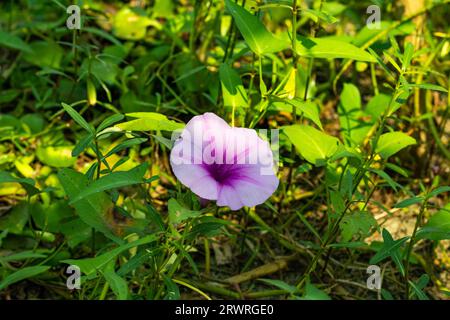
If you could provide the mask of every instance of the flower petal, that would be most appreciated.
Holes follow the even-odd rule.
[[[230,207],[231,210],[238,210],[244,206],[244,205],[241,201],[241,200],[233,186],[229,185],[222,185],[218,196],[217,203],[218,206],[226,206]]]
[[[212,200],[216,200],[218,196],[219,187],[218,183],[214,180],[206,169],[202,165],[190,164],[178,164],[174,165],[172,162],[172,156],[171,158],[171,165],[175,175],[181,183],[192,190],[192,192],[205,199]]]
[[[257,166],[253,166],[242,170],[241,171],[239,177],[234,177],[228,182],[234,189],[241,201],[245,206],[252,207],[264,203],[277,189],[279,181],[275,174],[269,175],[261,173],[262,168]]]

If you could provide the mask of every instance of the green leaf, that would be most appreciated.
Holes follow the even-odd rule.
[[[94,135],[91,133],[89,133],[83,137],[76,145],[72,151],[71,155],[73,156],[71,157],[76,157],[82,153],[90,144],[93,140],[94,139]]]
[[[144,176],[148,168],[148,163],[144,162],[144,163],[128,171],[118,172],[114,172],[104,176],[94,181],[88,186],[80,191],[78,194],[73,196],[69,204],[73,204],[91,195],[104,191],[112,189],[119,188],[131,185],[144,183]]]
[[[108,158],[108,157],[132,146],[140,144],[148,140],[146,139],[148,138],[132,138],[121,143],[112,148],[103,158],[104,159]]]
[[[73,219],[66,222],[62,222],[60,225],[59,230],[64,236],[70,248],[75,248],[79,244],[86,241],[92,237],[92,227],[86,223],[79,217],[75,218],[77,219]],[[117,238],[118,240],[122,241]]]
[[[24,125],[29,129],[31,133],[36,134],[37,134],[44,130],[46,123],[46,122],[42,115],[41,115],[37,113],[28,113],[21,117],[20,120],[22,123]]]
[[[21,234],[24,228],[28,221],[29,217],[29,206],[27,202],[21,202],[16,205],[8,212],[0,217],[0,230],[8,230],[9,233],[17,234]]]
[[[125,263],[121,265],[121,267],[117,271],[117,275],[123,277],[135,270],[145,263],[147,263],[151,257],[151,256],[155,254],[153,251],[153,253],[146,250],[138,250],[136,254],[130,259]]]
[[[375,58],[367,52],[347,42],[329,38],[308,38],[300,36],[297,36],[296,52],[301,56],[313,58],[324,58],[328,59],[343,58],[355,60],[359,61],[376,62]]]
[[[233,224],[228,221],[210,216],[200,216],[199,218],[195,219],[195,223],[190,232],[186,237],[186,239],[193,239],[200,235],[208,237],[212,237],[220,234],[222,227]]]
[[[222,91],[224,102],[224,107],[230,107],[234,109],[239,108],[239,107],[244,108],[248,107],[248,98],[238,73],[231,67],[227,64],[222,63],[219,69],[219,74],[221,83]]]
[[[307,282],[305,286],[305,293],[303,297],[302,296],[302,300],[331,300],[331,298],[323,291],[319,289],[311,283]]]
[[[333,190],[331,190],[330,193],[330,200],[335,214],[338,215],[345,211],[345,206],[344,199],[340,192]]]
[[[164,299],[167,300],[180,300],[180,294],[179,289],[177,285],[173,280],[166,276],[167,275],[162,274],[163,280],[165,284],[166,288],[166,293]]]
[[[175,83],[188,78],[202,71],[207,69],[207,67],[203,65],[196,67],[187,72],[183,73],[181,76],[174,80],[174,84]]]
[[[391,257],[398,267],[403,275],[405,274],[405,269],[401,260],[400,255],[399,249],[410,237],[404,237],[400,239],[394,241],[391,235],[387,229],[383,229],[382,234],[384,242],[382,248],[370,259],[369,264],[376,264],[381,261],[388,257]]]
[[[394,300],[394,298],[391,293],[387,290],[382,288],[381,290],[381,294],[384,300]]]
[[[260,279],[258,280],[267,284],[278,288],[284,290],[290,294],[294,295],[295,294],[299,292],[298,288],[294,286],[290,285],[285,282],[280,280],[270,279]]]
[[[59,69],[62,60],[64,56],[64,51],[60,45],[55,42],[51,40],[45,41],[35,41],[29,44],[32,52],[25,52],[24,59],[28,62],[41,68],[45,67],[55,69]]]
[[[377,169],[370,168],[369,170],[372,172],[376,173],[379,176],[384,179],[387,184],[388,182],[388,185],[396,191],[397,191],[397,188],[402,189],[403,189],[403,187],[392,179],[385,171]]]
[[[275,53],[283,50],[289,47],[289,43],[286,41],[278,38],[268,31],[267,30],[258,18],[250,13],[242,7],[230,0],[225,0],[226,7],[231,13],[238,28],[251,50],[258,55],[262,55],[270,53]]]
[[[386,168],[387,168],[403,176],[403,177],[408,178],[409,176],[408,172],[404,169],[392,163],[387,163],[385,164]]]
[[[70,115],[75,122],[90,133],[95,134],[95,131],[91,125],[87,123],[81,115],[73,108],[69,105],[65,103],[61,103],[61,104],[66,112]]]
[[[17,36],[11,34],[0,30],[0,46],[4,46],[9,48],[16,49],[20,50],[24,52],[33,53],[33,51],[30,46]]]
[[[372,121],[377,119],[382,116],[382,115],[389,106],[391,100],[391,96],[384,94],[378,94],[373,97],[367,104],[365,109],[365,113],[371,116],[372,116]]]
[[[164,115],[159,113],[149,112],[138,112],[134,113],[127,113],[126,116],[134,118],[138,118],[137,119],[115,125],[115,127],[121,130],[132,131],[144,131],[159,130],[172,131],[183,128],[184,124],[180,123],[170,120]]]
[[[6,288],[10,285],[23,280],[26,279],[31,278],[46,271],[51,267],[47,266],[32,266],[30,267],[26,267],[19,270],[9,275],[3,279],[0,283],[0,291]]]
[[[61,262],[69,264],[78,266],[82,272],[88,276],[90,276],[103,269],[109,263],[113,260],[120,254],[125,251],[138,246],[142,245],[147,244],[156,240],[156,235],[148,235],[130,243],[123,244],[120,246],[98,256],[93,258],[79,259],[72,259],[62,260]]]
[[[137,40],[142,39],[146,36],[147,27],[155,23],[153,20],[145,16],[137,14],[137,13],[127,6],[124,6],[114,15],[113,24],[114,33],[117,37],[129,40]]]
[[[398,203],[393,207],[396,208],[404,208],[410,206],[414,204],[421,203],[424,199],[425,198],[418,196],[414,196],[416,197],[409,198],[402,201]]]
[[[290,100],[286,100],[287,103],[293,106],[295,106],[297,114],[302,115],[306,118],[309,119],[315,124],[322,130],[323,130],[319,115],[320,115],[319,107],[318,107],[317,103],[310,101],[304,101],[298,98],[295,98]],[[289,109],[292,113],[293,109],[293,108]]]
[[[301,155],[304,158],[309,162],[319,166],[325,164],[326,160],[332,156],[338,149],[339,143],[339,139],[331,136],[310,126],[300,125],[294,125],[288,126],[282,128],[289,139],[294,145]]]
[[[345,215],[340,224],[342,240],[343,242],[347,242],[351,240],[355,235],[359,235],[363,239],[369,236],[372,229],[377,226],[377,222],[373,216],[373,215],[368,212],[356,212],[349,215]]]
[[[386,159],[395,154],[399,151],[408,146],[416,144],[416,140],[402,132],[389,132],[381,135],[378,141],[375,151],[380,154],[382,158]]]
[[[340,97],[341,101],[338,107],[338,114],[343,137],[347,145],[355,147],[360,145],[364,141],[374,122],[375,121],[368,121],[366,113],[362,109],[360,92],[356,86],[350,83],[346,83]]]
[[[420,299],[418,300],[429,300],[428,296],[413,282],[412,281],[408,281],[410,285],[413,290],[414,294]]]
[[[107,128],[113,124],[124,119],[125,116],[121,114],[115,114],[108,117],[104,120],[102,122],[97,128],[97,132],[101,132],[103,130]]]
[[[41,191],[34,186],[35,184],[34,180],[33,180],[29,178],[17,178],[13,176],[8,172],[2,171],[0,171],[0,184],[3,183],[20,183],[30,196],[32,196],[39,193]]]
[[[447,204],[445,208],[432,215],[428,221],[423,227],[419,229],[416,235],[417,239],[427,239],[439,241],[440,240],[450,239],[450,211],[447,210],[450,209],[450,204]]]
[[[83,222],[98,231],[103,233],[107,237],[117,243],[122,244],[123,240],[114,235],[110,229],[107,220],[106,215],[108,211],[113,205],[108,196],[103,192],[98,192],[98,193],[90,195],[74,203],[74,205],[76,211]],[[71,169],[66,168],[59,171],[58,178],[65,192],[71,201],[73,199],[88,187],[88,180],[86,176]]]
[[[448,90],[443,87],[439,86],[440,85],[428,84],[408,84],[408,87],[420,88],[421,89],[431,90],[443,92],[448,92]]]
[[[65,167],[70,167],[74,165],[77,159],[72,155],[73,151],[78,152],[81,147],[79,144],[75,147],[71,146],[44,146],[40,145],[36,150],[36,154],[41,162],[52,167],[60,168]],[[84,144],[87,141],[81,140]]]
[[[173,199],[169,199],[168,204],[169,220],[173,223],[179,223],[190,218],[193,218],[198,216],[202,213],[200,211],[196,211],[190,210],[184,207],[176,200],[172,198]]]
[[[91,27],[83,26],[83,29],[84,31],[89,33],[90,34],[96,35],[109,41],[118,47],[122,47],[124,45],[123,44],[109,33],[104,31],[100,29]]]
[[[317,22],[318,20],[319,19],[329,24],[333,24],[339,21],[339,20],[328,13],[323,11],[320,11],[312,9],[306,8],[302,8],[301,13],[303,15],[308,16],[308,15],[313,17],[316,19],[312,19]]]
[[[4,263],[14,261],[18,261],[30,259],[35,259],[44,258],[47,256],[46,255],[32,251],[24,251],[22,252],[15,253],[8,255],[4,256],[0,256],[0,262]]]
[[[112,290],[116,296],[118,300],[126,300],[128,297],[128,285],[125,279],[122,278],[122,277],[115,273],[114,268],[115,262],[116,261],[112,260],[107,265],[103,273],[103,275],[110,286]]]
[[[428,199],[435,197],[442,193],[445,193],[450,192],[450,186],[443,186],[439,187],[430,192],[427,196]]]
[[[0,91],[0,104],[8,103],[12,101],[17,98],[20,94],[21,91],[20,91],[16,89],[3,89],[1,93]]]
[[[424,289],[428,284],[430,280],[430,277],[426,274],[424,274],[417,280],[416,284],[417,288],[422,289]]]

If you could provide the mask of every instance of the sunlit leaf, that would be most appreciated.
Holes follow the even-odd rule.
[[[359,61],[376,62],[375,58],[369,53],[347,42],[334,39],[322,38],[309,38],[298,36],[296,48],[299,55],[302,56],[314,58],[324,58],[328,59],[343,58]]]
[[[386,159],[395,154],[399,151],[407,147],[408,146],[416,144],[416,140],[402,132],[389,132],[381,135],[378,141],[375,152],[379,153],[384,159]]]
[[[283,131],[294,145],[302,157],[306,159],[307,161],[316,165],[323,165],[327,159],[331,157],[338,149],[339,143],[339,139],[329,135],[310,126],[300,125],[291,125],[293,126],[282,127]]]
[[[227,64],[221,64],[219,71],[220,78],[224,103],[225,107],[230,107],[234,109],[239,107],[244,108],[248,107],[248,101],[247,94],[244,88],[241,80],[238,73],[234,70]]]
[[[287,41],[278,38],[268,31],[258,18],[239,5],[230,0],[225,0],[226,6],[233,17],[238,28],[251,50],[258,55],[279,52],[289,47],[289,43]]]
[[[130,113],[126,114],[126,116],[137,119],[114,125],[121,130],[134,131],[146,131],[159,130],[172,131],[183,128],[184,124],[170,120],[164,115],[159,113],[149,112],[138,112],[134,113]]]

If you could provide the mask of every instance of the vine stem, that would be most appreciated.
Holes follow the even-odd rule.
[[[328,229],[330,230],[321,246],[318,253],[316,254],[298,283],[296,288],[301,288],[306,280],[309,276],[315,269],[320,258],[323,254],[327,248],[328,244],[332,242],[337,237],[337,233],[340,223],[353,202],[351,199],[348,199],[345,208],[333,225]],[[357,188],[364,176],[364,169],[367,165],[369,168],[371,164],[374,159],[374,151],[386,123],[387,111],[380,120],[380,124],[374,138],[374,141],[370,155],[358,169],[355,175],[356,179],[355,180],[356,182],[351,194],[354,194]]]
[[[296,49],[297,18],[298,11],[297,6],[297,0],[294,0],[292,10],[292,22],[291,41],[291,45],[292,49],[294,74],[296,80],[297,71],[298,55]],[[278,211],[282,211],[281,210],[283,206],[283,202],[291,186],[293,178],[293,166],[291,165],[288,170],[288,179],[286,184],[281,195],[278,207]],[[292,104],[292,122],[294,126],[297,122],[297,115],[296,106]],[[291,159],[294,159],[296,151],[294,146],[292,146],[291,155]],[[294,97],[298,96],[297,95],[297,85],[294,86]]]
[[[109,289],[109,283],[106,281],[103,287],[101,294],[99,298],[99,300],[104,300]]]
[[[411,237],[411,239],[408,245],[407,251],[405,259],[406,259],[405,266],[405,278],[406,282],[405,295],[406,300],[409,300],[409,297],[410,287],[408,279],[409,279],[409,268],[410,264],[409,262],[413,247],[415,243],[417,231],[419,226],[421,225],[421,221],[423,220],[423,216],[425,211],[426,205],[427,200],[425,199],[422,203],[420,209],[419,214],[416,221],[413,233]]]
[[[205,238],[204,240],[205,258],[205,275],[208,276],[209,276],[210,272],[210,264],[211,266],[210,259],[210,253],[209,242],[208,238]]]

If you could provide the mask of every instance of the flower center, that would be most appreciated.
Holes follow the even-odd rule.
[[[236,173],[237,166],[233,164],[218,164],[214,163],[209,165],[205,165],[206,170],[208,171],[211,176],[212,177],[219,183],[226,183],[226,182],[230,177],[234,177]]]

